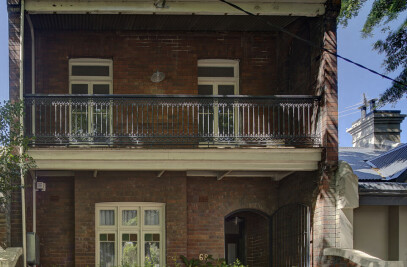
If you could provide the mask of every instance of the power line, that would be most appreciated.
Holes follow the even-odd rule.
[[[363,104],[363,102],[359,102],[357,103],[352,105],[344,108],[344,109],[348,109],[352,107],[358,106],[362,104]]]
[[[267,25],[287,34],[292,37],[306,43],[307,44],[313,47],[321,49],[326,52],[343,60],[347,62],[355,65],[372,73],[382,77],[383,78],[387,79],[402,86],[407,87],[407,84],[405,84],[390,77],[380,73],[372,69],[351,60],[327,49],[316,44],[315,44],[309,40],[303,38],[285,29],[284,28],[273,24],[267,20],[248,11],[236,5],[225,0],[218,0],[230,6],[247,14],[248,15],[253,16],[265,22]]]
[[[356,113],[359,113],[359,111],[355,111],[357,112],[354,112],[347,114],[342,115],[337,118],[345,117]]]
[[[360,108],[351,108],[353,109],[342,110],[344,111],[339,111],[338,115],[339,114],[344,113],[359,109]]]

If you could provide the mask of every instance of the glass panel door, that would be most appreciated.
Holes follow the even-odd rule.
[[[87,99],[74,98],[71,104],[71,134],[75,136],[82,136],[88,134],[89,119],[89,115],[88,104]],[[76,83],[71,85],[71,94],[83,94],[87,95],[89,92],[89,83]]]
[[[116,259],[115,250],[115,234],[113,233],[103,233],[99,235],[100,249],[100,266],[103,267],[111,267],[115,266]]]
[[[160,265],[160,234],[156,233],[145,233],[144,236],[144,266],[153,267],[159,267]]]
[[[214,132],[214,108],[213,103],[210,103],[211,99],[208,99],[208,100],[204,102],[205,103],[199,106],[198,123],[199,129],[198,129],[200,137],[201,136],[213,136]],[[198,94],[201,95],[213,95],[213,85],[211,84],[201,84],[199,85],[198,86]]]
[[[111,125],[110,118],[111,118],[110,113],[110,103],[105,99],[97,99],[95,98],[93,103],[92,114],[92,128],[91,130],[94,136],[104,136],[110,134],[110,123]],[[110,93],[110,84],[97,84],[93,83],[92,86],[93,95],[99,95],[101,94],[106,95]]]
[[[121,238],[122,238],[121,247],[122,252],[121,254],[122,260],[121,258],[122,264],[123,266],[134,267],[138,266],[138,256],[139,254],[138,249],[139,251],[138,244],[138,235],[135,233],[122,233]]]
[[[219,136],[229,136],[234,135],[234,126],[235,114],[232,103],[228,101],[226,101],[222,103],[219,103],[219,107],[218,118],[219,126],[218,130]],[[220,95],[234,95],[235,93],[235,85],[219,84],[217,86],[217,94]]]

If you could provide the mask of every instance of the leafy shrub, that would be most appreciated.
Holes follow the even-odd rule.
[[[227,264],[225,259],[215,259],[210,255],[204,259],[192,259],[188,260],[185,256],[181,255],[180,257],[185,265],[187,266],[185,267],[247,267],[249,266],[245,266],[237,259],[234,263],[230,264]]]

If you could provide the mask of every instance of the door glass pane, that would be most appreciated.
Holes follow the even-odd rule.
[[[103,100],[99,100],[95,99],[93,106],[92,130],[93,134],[97,136],[101,136],[106,135],[109,133],[110,129],[110,120],[111,118],[109,114],[110,106],[110,102],[107,102]]]
[[[109,76],[109,66],[87,66],[77,65],[73,65],[72,68],[72,76]]]
[[[199,107],[199,123],[198,127],[200,137],[201,136],[212,136],[214,132],[213,131],[214,118],[213,113],[214,113],[213,108],[213,104],[204,104]]]
[[[115,225],[115,219],[114,210],[100,210],[100,225]]]
[[[114,234],[100,234],[100,266],[103,267],[111,267],[115,266],[115,241]]]
[[[88,104],[87,99],[82,99],[76,98],[71,101],[71,115],[72,113],[71,122],[71,128],[73,136],[80,136],[88,133],[88,123],[89,115]],[[88,94],[88,84],[71,84],[71,94]]]
[[[218,118],[219,124],[219,135],[226,137],[229,136],[233,136],[234,134],[234,115],[233,110],[234,112],[233,105],[230,103],[220,103],[219,106]],[[218,88],[218,94],[221,95],[235,95],[234,88],[235,90],[234,85],[219,85]]]
[[[72,111],[71,125],[72,135],[75,136],[80,136],[88,133],[88,123],[89,117],[88,102],[84,99],[74,99],[71,104],[71,113]]]
[[[110,85],[108,84],[94,84],[93,87],[93,94],[108,94],[111,92],[109,91]]]
[[[92,114],[93,112],[92,123],[92,132],[95,136],[99,136],[108,135],[110,128],[110,116],[109,114],[110,102],[106,101],[107,100],[95,98],[94,100]],[[109,84],[93,84],[93,94],[97,95],[98,94],[109,94],[109,88],[110,88]]]
[[[234,77],[234,67],[198,67],[198,77]]]
[[[71,87],[71,93],[74,94],[86,94],[90,93],[88,91],[88,84],[72,84]]]
[[[224,104],[219,106],[219,112],[218,116],[219,124],[219,135],[226,136],[233,135],[234,133],[233,109],[231,105]]]
[[[213,95],[213,86],[211,85],[198,85],[198,94],[201,95]]]
[[[159,211],[157,210],[145,210],[144,213],[144,224],[147,225],[159,225]]]
[[[158,234],[145,234],[145,240],[144,244],[145,254],[144,256],[145,260],[144,266],[150,266],[159,267],[160,259],[160,248],[159,250],[160,242],[160,235]],[[156,241],[153,240],[155,239]]]
[[[137,226],[138,222],[137,214],[137,210],[123,210],[122,213],[122,225],[125,226]]]
[[[234,89],[234,85],[219,85],[218,88],[218,95],[233,95],[235,94]]]
[[[137,234],[122,234],[122,265],[125,266],[137,266],[138,260],[138,253],[137,238]]]
[[[199,115],[198,113],[199,118],[198,125],[199,135],[202,136],[209,136],[213,134],[213,118],[214,120],[213,113],[213,103],[208,102],[203,104],[199,106]],[[198,85],[198,94],[201,95],[213,95],[213,86],[211,85]]]

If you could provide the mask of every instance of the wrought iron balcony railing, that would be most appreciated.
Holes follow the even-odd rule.
[[[207,145],[234,145],[261,146],[265,145],[296,146],[320,146],[320,135],[318,131],[318,97],[309,96],[226,96],[180,95],[25,95],[26,135],[32,137],[32,145],[105,145],[109,146],[184,145],[200,146]]]

